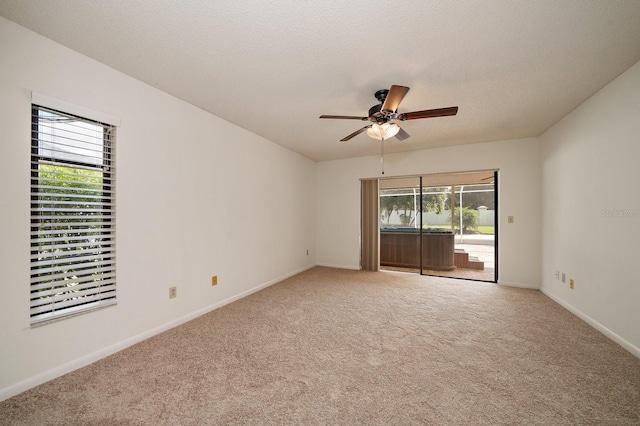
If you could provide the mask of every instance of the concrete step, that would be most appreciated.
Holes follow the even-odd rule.
[[[484,270],[484,262],[480,261],[477,256],[470,256],[465,250],[461,249],[454,249],[454,263],[456,267],[461,268],[477,270]]]

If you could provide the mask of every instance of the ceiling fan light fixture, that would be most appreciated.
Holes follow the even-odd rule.
[[[400,127],[394,123],[387,123],[379,124],[375,123],[367,129],[367,135],[372,138],[379,140],[385,140],[393,137],[400,131]]]
[[[367,117],[338,115],[322,115],[318,118],[325,119],[342,119],[364,121],[374,123],[365,126],[339,140],[345,142],[362,133],[366,130],[369,137],[382,141],[394,137],[401,141],[405,140],[411,136],[395,123],[389,120],[396,120],[403,121],[427,118],[457,115],[458,106],[452,107],[409,112],[397,114],[398,107],[410,88],[393,84],[389,90],[384,89],[375,92],[375,97],[381,103],[370,108]]]

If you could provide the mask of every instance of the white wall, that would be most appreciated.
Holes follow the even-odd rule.
[[[5,20],[0,18],[0,266],[2,295],[0,299],[0,400],[99,358],[250,292],[315,264],[315,163],[264,139]],[[30,108],[31,90],[121,118],[121,125],[117,130],[117,263],[118,305],[33,329],[29,325],[29,216]],[[167,288],[177,284],[178,298],[169,301]],[[213,274],[220,278],[216,288],[209,283]]]
[[[540,181],[539,142],[537,138],[524,139],[477,144],[417,151],[409,153],[385,155],[385,177],[422,174],[492,169],[499,169],[499,237],[499,283],[516,286],[539,288],[541,260],[540,253]],[[360,250],[359,241],[360,217],[360,178],[381,177],[379,157],[364,157],[352,159],[322,162],[317,166],[317,263],[323,265],[359,269]],[[515,216],[514,224],[507,224],[507,216]],[[392,139],[389,144],[398,142]]]
[[[640,272],[639,250],[640,244],[640,143],[640,63],[637,63],[541,136],[541,152],[543,176],[543,251],[542,290],[550,296],[640,357],[640,285],[638,279]],[[563,283],[555,278],[555,270],[566,273],[567,282]],[[575,290],[569,288],[569,278],[575,279]],[[618,217],[614,212],[631,212]]]

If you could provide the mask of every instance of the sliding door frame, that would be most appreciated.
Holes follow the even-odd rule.
[[[380,217],[380,199],[379,194],[381,185],[379,177],[370,179],[361,179],[361,258],[360,264],[362,270],[380,271],[380,227],[379,223]],[[476,172],[493,172],[494,196],[494,272],[492,281],[476,279],[476,281],[492,282],[497,283],[499,271],[498,259],[499,221],[499,170],[495,169]],[[387,180],[405,178],[409,179],[414,178],[419,178],[419,203],[416,220],[419,227],[419,275],[442,276],[433,274],[425,274],[423,269],[424,255],[423,236],[424,232],[423,213],[423,201],[424,177],[429,174],[383,178]],[[449,172],[434,174],[451,175],[470,173],[477,173],[474,171],[467,172]],[[377,188],[375,198],[371,192],[373,184]],[[473,278],[469,278],[450,276],[454,278],[475,280]],[[455,203],[452,199],[452,211]],[[375,234],[373,230],[374,225],[376,229]]]

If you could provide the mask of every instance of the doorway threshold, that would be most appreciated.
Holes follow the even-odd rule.
[[[456,270],[448,271],[443,271],[429,270],[425,269],[421,275],[451,278],[473,281],[477,281],[495,283],[494,276],[495,278],[495,272],[493,268],[486,268],[483,270],[478,270],[459,268],[454,269]],[[400,272],[407,273],[420,274],[420,270],[417,268],[408,268],[385,266],[380,266],[380,271]]]

